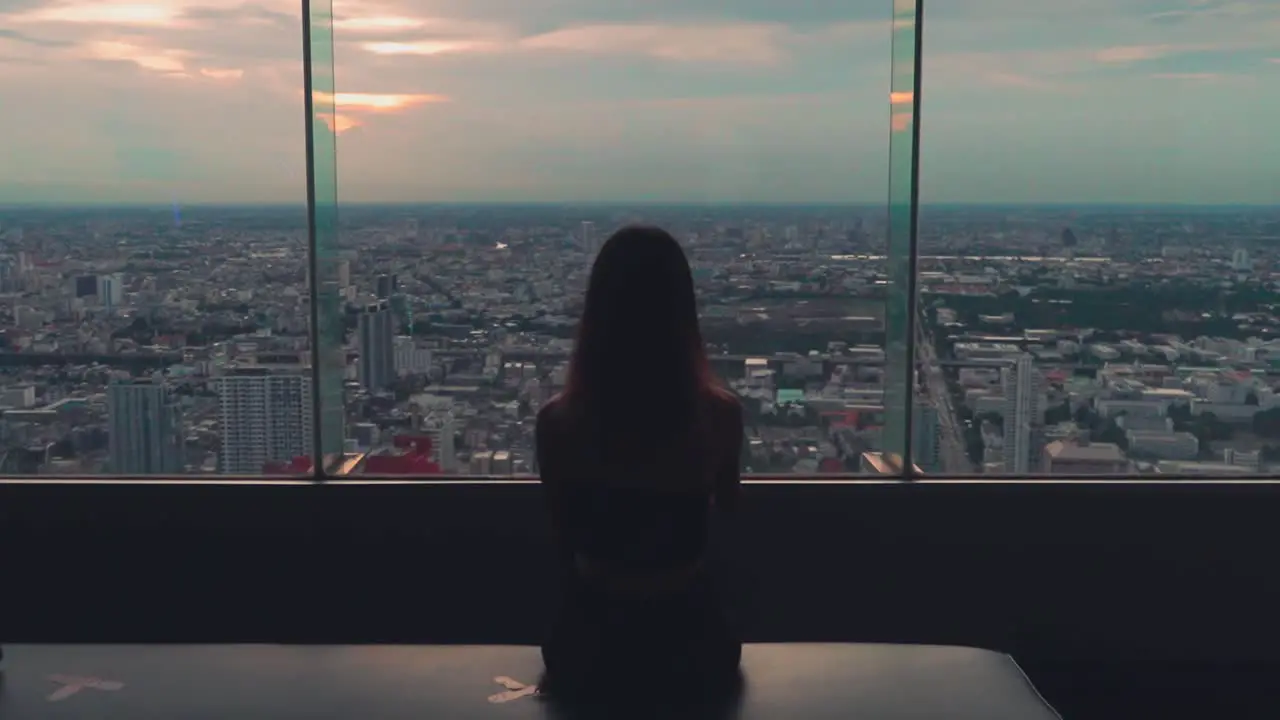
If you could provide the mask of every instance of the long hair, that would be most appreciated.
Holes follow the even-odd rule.
[[[604,243],[592,267],[563,398],[587,424],[583,428],[597,445],[594,449],[607,460],[618,460],[647,448],[668,449],[691,438],[704,394],[717,386],[707,358],[700,329],[692,273],[681,246],[669,233],[657,227],[632,225],[620,229]]]

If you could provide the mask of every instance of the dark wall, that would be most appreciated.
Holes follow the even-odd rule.
[[[868,640],[958,643],[1001,649],[1039,661],[1257,662],[1278,659],[1280,600],[1280,486],[1267,483],[781,483],[749,484],[740,513],[719,529],[739,615],[751,640]],[[296,641],[537,642],[551,584],[538,488],[534,484],[44,485],[0,482],[0,641]]]

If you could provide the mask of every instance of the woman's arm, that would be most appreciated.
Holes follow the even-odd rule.
[[[717,450],[722,454],[714,480],[714,498],[718,506],[730,510],[736,507],[741,491],[741,457],[745,436],[742,406],[734,399],[727,403],[724,418],[721,427],[725,440]]]
[[[564,481],[562,463],[564,459],[560,450],[558,419],[555,400],[544,405],[538,412],[535,428],[535,455],[553,542],[559,549],[565,536],[564,529],[562,505],[558,491]]]

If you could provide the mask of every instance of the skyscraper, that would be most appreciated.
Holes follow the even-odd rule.
[[[111,471],[118,474],[133,475],[174,474],[182,472],[184,463],[182,435],[181,412],[175,397],[161,381],[141,380],[109,385],[107,389],[109,420],[109,450]]]
[[[1028,473],[1035,467],[1035,460],[1042,448],[1036,446],[1042,434],[1043,417],[1040,400],[1042,381],[1029,353],[1025,353],[1002,371],[1002,382],[1005,401],[1004,418],[1003,462],[1005,473]]]
[[[295,458],[312,455],[314,429],[311,379],[306,368],[285,366],[281,368],[263,367],[236,368],[219,380],[222,444],[221,471],[226,473],[259,474],[268,462],[287,463]]]
[[[358,374],[360,383],[370,392],[377,392],[385,389],[392,383],[395,376],[393,315],[388,302],[380,299],[379,302],[368,305],[358,318],[358,343],[359,357]]]

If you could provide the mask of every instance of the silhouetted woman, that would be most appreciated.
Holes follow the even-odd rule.
[[[621,229],[603,245],[593,265],[564,392],[542,408],[537,417],[537,457],[563,576],[563,599],[542,650],[547,672],[543,685],[551,695],[617,691],[620,684],[643,683],[640,693],[713,690],[737,683],[741,644],[730,628],[707,573],[709,522],[714,509],[733,509],[739,494],[739,459],[743,438],[741,408],[733,395],[718,385],[710,370],[698,322],[694,286],[689,265],[677,241],[660,228],[634,226]]]

